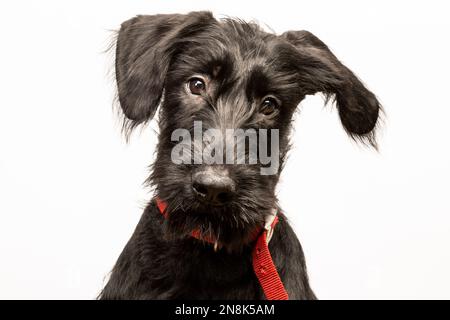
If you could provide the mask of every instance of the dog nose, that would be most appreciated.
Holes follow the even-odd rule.
[[[194,174],[192,182],[192,188],[197,199],[203,202],[213,205],[224,205],[232,199],[233,195],[235,189],[233,180],[226,174],[222,173],[210,172],[199,172]]]

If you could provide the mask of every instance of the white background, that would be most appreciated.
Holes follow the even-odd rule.
[[[450,143],[449,76],[450,72],[449,1],[220,1],[56,1],[2,1],[0,7],[0,298],[93,298],[99,293],[104,280],[131,234],[151,193],[141,187],[152,161],[155,142],[155,122],[133,138],[127,146],[120,134],[120,127],[112,108],[114,83],[108,72],[112,65],[112,56],[105,53],[113,29],[136,14],[170,13],[209,9],[218,17],[228,15],[265,23],[278,33],[291,29],[308,29],[327,43],[337,56],[356,73],[381,100],[387,115],[380,137],[380,153],[358,146],[347,138],[339,123],[336,110],[330,106],[324,108],[321,96],[308,97],[300,106],[301,111],[296,118],[293,149],[279,188],[279,198],[304,247],[312,287],[320,299],[349,299],[450,298]]]

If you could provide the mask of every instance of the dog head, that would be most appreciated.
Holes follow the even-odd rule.
[[[219,243],[229,248],[236,248],[249,241],[251,233],[276,206],[275,187],[289,147],[289,135],[292,116],[298,105],[305,96],[321,92],[328,98],[334,99],[344,128],[351,137],[376,147],[374,131],[381,106],[376,98],[347,67],[341,63],[321,40],[307,31],[290,31],[280,35],[265,32],[255,24],[231,19],[217,20],[208,12],[193,12],[188,14],[138,16],[123,23],[118,35],[116,50],[116,75],[120,105],[126,118],[124,126],[127,132],[151,119],[160,105],[159,139],[157,155],[149,181],[155,188],[157,196],[168,203],[167,235],[184,237],[196,228],[206,235],[218,239]],[[227,149],[236,151],[228,158],[222,150],[230,138],[226,133],[228,129],[244,131],[244,136],[231,138],[242,141],[247,147],[240,155],[234,147]],[[259,156],[266,147],[271,151],[270,158],[275,164],[269,174],[262,174],[266,163],[250,161],[253,155]],[[188,139],[188,149],[181,150],[182,161],[174,160],[174,150],[180,141]],[[195,161],[195,152],[199,149],[206,151],[216,162]],[[210,132],[225,133],[221,136],[193,142],[190,138]],[[253,152],[248,150],[252,136],[258,141]],[[219,159],[235,161],[230,163]]]

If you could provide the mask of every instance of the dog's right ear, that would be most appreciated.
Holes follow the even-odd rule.
[[[191,36],[216,20],[210,12],[192,12],[188,14],[173,14],[143,15],[135,17],[123,23],[118,34],[116,46],[115,71],[120,105],[124,114],[130,121],[129,130],[153,117],[160,102],[163,91],[166,74],[173,56],[177,53],[176,40],[183,37]]]

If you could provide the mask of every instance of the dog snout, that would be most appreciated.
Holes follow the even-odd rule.
[[[204,203],[217,206],[225,205],[231,200],[235,191],[235,186],[234,182],[230,177],[226,171],[217,171],[210,169],[194,173],[192,180],[192,188],[196,198]]]

